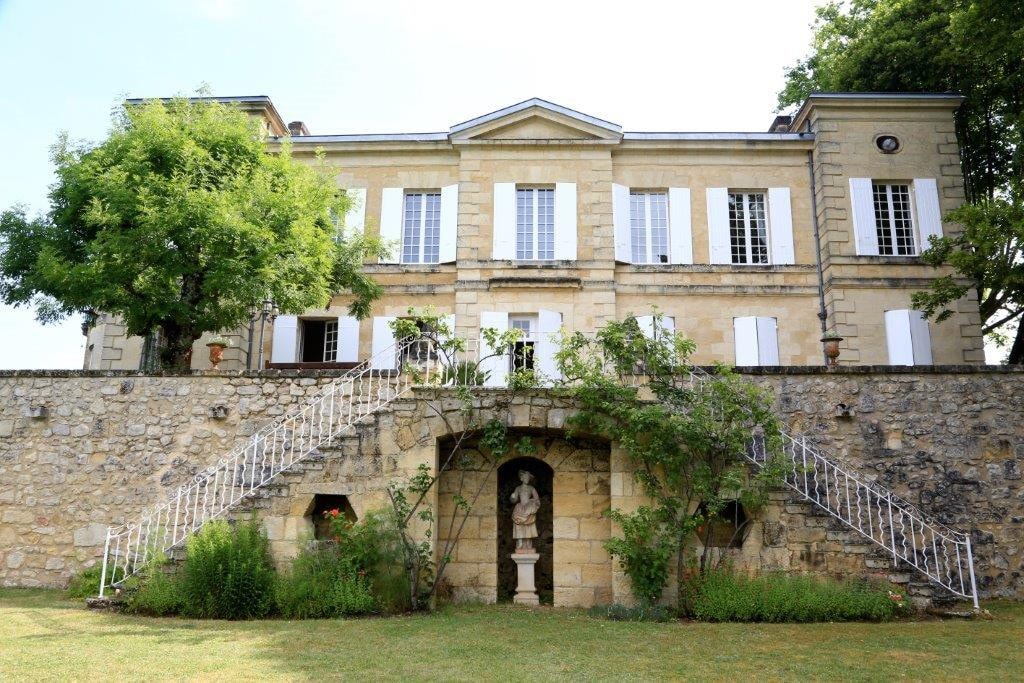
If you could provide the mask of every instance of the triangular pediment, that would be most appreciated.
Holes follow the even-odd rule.
[[[535,98],[453,126],[450,131],[451,142],[493,142],[504,141],[517,142],[540,141],[595,142],[618,142],[622,136],[621,128],[617,125],[546,101]]]

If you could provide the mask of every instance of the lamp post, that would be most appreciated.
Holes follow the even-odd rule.
[[[250,312],[250,321],[249,336],[247,356],[247,369],[252,369],[252,349],[255,324],[258,320],[260,324],[259,337],[258,360],[257,368],[262,370],[264,362],[264,347],[265,325],[268,319],[272,324],[279,314],[279,308],[272,299],[268,298],[262,302],[260,306],[253,306]]]

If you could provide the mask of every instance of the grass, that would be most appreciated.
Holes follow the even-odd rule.
[[[584,611],[503,606],[464,606],[441,609],[437,614],[380,619],[237,622],[145,618],[90,611],[53,590],[0,589],[0,680],[245,679],[307,680],[312,679],[454,680],[643,679],[808,679],[877,680],[894,678],[1000,680],[1017,678],[1024,669],[1024,603],[998,602],[986,605],[996,617],[992,621],[939,621],[789,625],[614,622],[590,617]]]

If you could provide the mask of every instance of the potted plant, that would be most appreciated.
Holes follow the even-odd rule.
[[[207,344],[209,350],[209,357],[211,364],[211,371],[219,371],[219,364],[223,359],[224,350],[231,344],[230,340],[225,337],[218,335],[211,339]]]
[[[844,339],[836,332],[829,330],[822,336],[821,341],[824,345],[824,350],[828,366],[833,367],[837,365],[837,359],[840,354],[840,350],[839,343]]]

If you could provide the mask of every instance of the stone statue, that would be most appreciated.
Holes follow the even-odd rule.
[[[521,483],[511,494],[511,501],[515,503],[512,513],[512,520],[514,525],[513,534],[516,544],[516,553],[522,554],[529,553],[534,553],[533,539],[538,536],[536,521],[536,516],[540,506],[540,498],[538,492],[531,484],[534,477],[530,472],[521,469],[518,475]]]

